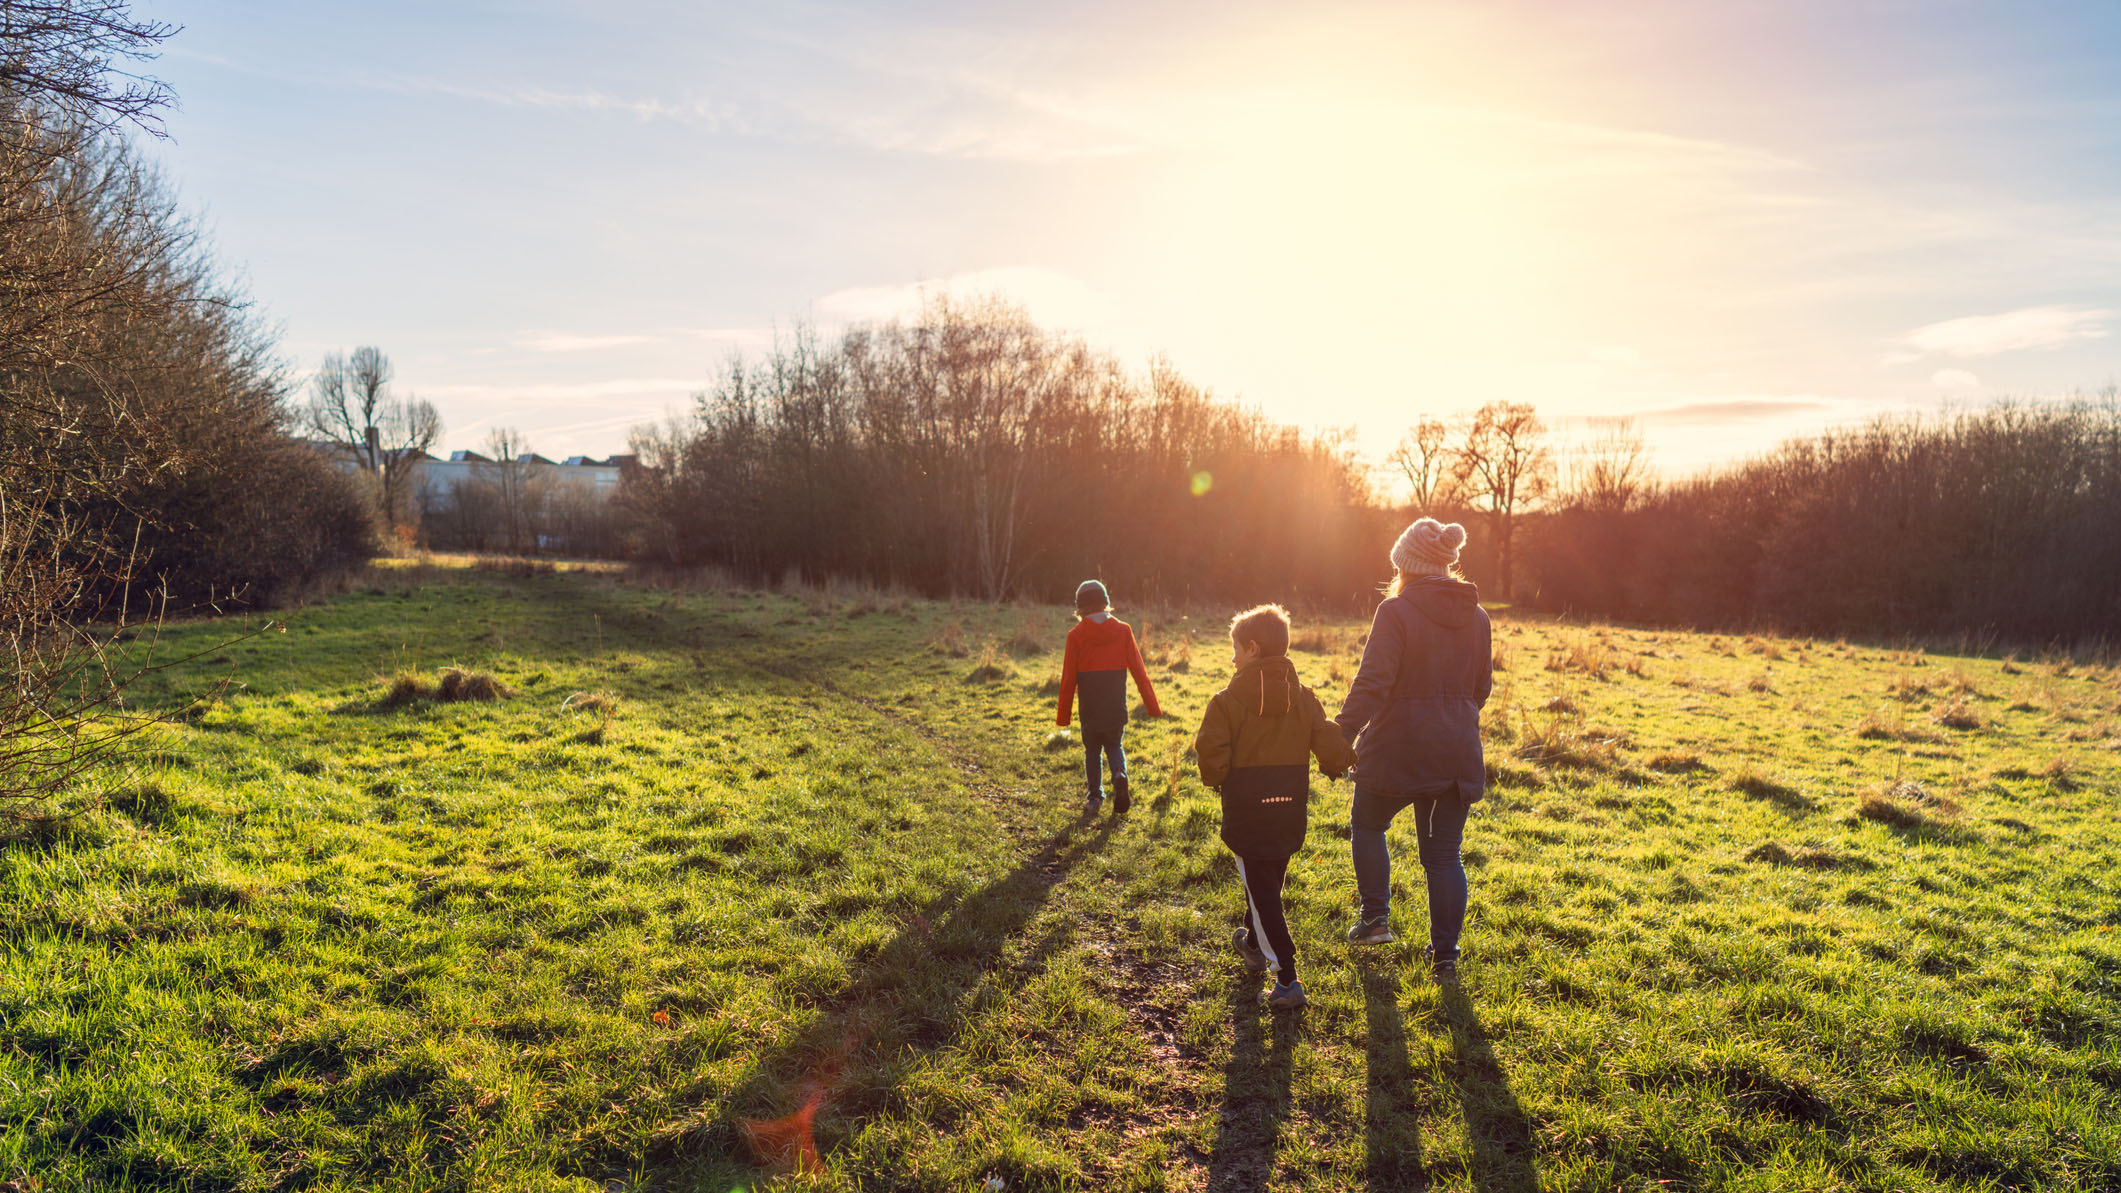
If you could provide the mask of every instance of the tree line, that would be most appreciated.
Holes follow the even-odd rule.
[[[1966,635],[2019,645],[2110,641],[2121,632],[2121,400],[2111,388],[2095,399],[2009,405],[1940,415],[1883,417],[1864,426],[1789,441],[1761,457],[1707,476],[1602,495],[1577,494],[1542,518],[1533,533],[1537,605],[1592,617],[1695,626],[1769,626],[1811,634],[1924,637]]]
[[[104,755],[141,721],[114,713],[129,668],[152,666],[114,626],[133,614],[283,600],[366,559],[373,543],[371,514],[344,476],[287,433],[286,382],[271,341],[131,138],[158,135],[168,89],[132,69],[176,30],[109,0],[0,4],[0,647],[8,656],[8,686],[0,694],[0,821],[11,819]]]
[[[1039,328],[1021,309],[997,299],[932,298],[910,319],[854,328],[830,340],[804,329],[756,361],[733,361],[684,421],[635,433],[633,447],[641,463],[622,496],[639,518],[639,550],[653,560],[718,566],[761,579],[851,577],[937,594],[1061,600],[1085,577],[1102,576],[1123,602],[1220,600],[1241,590],[1342,607],[1376,585],[1389,523],[1351,446],[1343,439],[1305,435],[1209,394],[1160,361],[1138,375],[1076,337]]]
[[[1672,625],[1895,637],[1969,634],[2020,644],[2108,636],[2121,629],[2121,417],[2116,397],[1881,420],[1790,441],[1755,459],[1694,478],[1660,480],[1634,422],[1602,419],[1571,446],[1559,446],[1533,405],[1507,402],[1418,418],[1385,462],[1409,500],[1390,502],[1344,435],[1302,433],[1204,392],[1163,361],[1136,375],[1076,338],[1041,329],[1006,301],[940,298],[910,317],[825,337],[804,329],[759,359],[732,361],[686,419],[634,435],[642,465],[622,490],[630,550],[651,560],[719,566],[756,579],[847,577],[985,599],[1056,599],[1084,577],[1103,576],[1125,599],[1230,604],[1272,598],[1343,610],[1373,602],[1392,534],[1423,513],[1475,526],[1463,568],[1488,597],[1583,617]]]

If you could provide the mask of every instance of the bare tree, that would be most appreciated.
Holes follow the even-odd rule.
[[[1449,443],[1451,429],[1446,423],[1433,417],[1425,416],[1408,430],[1388,458],[1388,463],[1404,476],[1410,487],[1410,501],[1417,513],[1433,513],[1456,497],[1459,484],[1456,453]]]
[[[1553,488],[1553,460],[1545,440],[1546,428],[1531,404],[1496,402],[1482,406],[1466,423],[1457,458],[1461,485],[1487,519],[1497,548],[1500,595],[1505,601],[1513,598],[1514,535],[1517,515],[1541,502]]]
[[[350,354],[328,353],[314,378],[305,422],[311,432],[350,453],[378,486],[378,508],[390,522],[402,520],[416,467],[439,437],[442,423],[433,404],[409,395],[401,398],[391,392],[393,371],[389,358],[374,346],[361,346]]]
[[[28,100],[69,119],[102,127],[128,122],[158,137],[163,132],[158,113],[174,97],[161,80],[117,69],[116,63],[148,61],[156,57],[159,44],[179,31],[179,26],[133,17],[125,0],[8,0],[0,5],[0,95],[12,100]]]
[[[1567,499],[1576,506],[1598,513],[1625,514],[1646,498],[1652,484],[1649,453],[1637,420],[1630,418],[1592,419],[1596,434],[1570,451]]]
[[[502,526],[505,549],[512,554],[521,554],[537,546],[531,523],[545,494],[542,479],[533,473],[530,445],[519,430],[503,427],[490,432],[484,445],[492,460],[478,469],[480,481],[490,486],[494,494]]]

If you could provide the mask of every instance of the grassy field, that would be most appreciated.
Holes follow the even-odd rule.
[[[1462,993],[1439,992],[1418,962],[1426,921],[1409,830],[1394,827],[1397,946],[1358,952],[1336,942],[1352,908],[1345,787],[1317,782],[1310,844],[1292,867],[1289,901],[1313,1006],[1276,1017],[1227,947],[1242,901],[1208,793],[1183,757],[1201,707],[1229,670],[1216,620],[1131,612],[1170,717],[1129,731],[1138,805],[1127,818],[1081,816],[1077,747],[1048,741],[1065,614],[1054,608],[952,607],[856,592],[772,594],[656,586],[599,573],[523,574],[403,565],[144,696],[169,707],[223,675],[229,688],[162,727],[101,809],[0,853],[0,1189],[930,1189],[1308,1189],[2088,1189],[2121,1187],[2121,761],[2121,676],[2067,661],[1952,658],[1860,645],[1498,621],[1499,684],[1486,721],[1497,785],[1467,826],[1472,895]],[[1365,626],[1299,624],[1297,666],[1336,708]],[[445,666],[491,675],[514,694],[498,701],[432,699]],[[241,622],[181,626],[181,645],[211,645]]]

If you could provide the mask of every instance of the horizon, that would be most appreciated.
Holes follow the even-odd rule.
[[[1311,432],[1350,427],[1373,466],[1415,417],[1528,400],[1558,429],[1608,417],[1638,417],[1658,472],[1676,478],[1752,456],[1789,438],[1887,415],[2097,392],[2117,376],[2111,329],[2121,321],[2121,152],[2120,42],[2121,12],[2082,3],[2004,12],[1885,3],[1692,6],[1657,0],[1591,12],[1553,3],[1306,9],[1179,5],[998,15],[974,5],[776,8],[539,5],[498,18],[478,5],[379,4],[343,30],[316,14],[234,2],[149,6],[184,27],[151,67],[181,98],[153,152],[271,321],[299,377],[327,351],[374,343],[393,358],[399,389],[434,401],[445,421],[437,452],[478,448],[492,427],[514,425],[543,456],[611,456],[634,427],[684,412],[736,351],[755,355],[800,322],[825,332],[907,313],[924,292],[997,293],[1140,371],[1158,353],[1204,389]]]

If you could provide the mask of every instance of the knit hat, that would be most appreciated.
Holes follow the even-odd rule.
[[[1398,571],[1409,576],[1432,575],[1448,575],[1456,563],[1467,536],[1463,526],[1456,523],[1445,524],[1424,516],[1411,525],[1399,536],[1390,553],[1391,562]]]
[[[1111,607],[1108,592],[1099,580],[1089,580],[1082,583],[1076,591],[1074,604],[1077,612],[1082,615],[1086,615],[1108,611]]]

